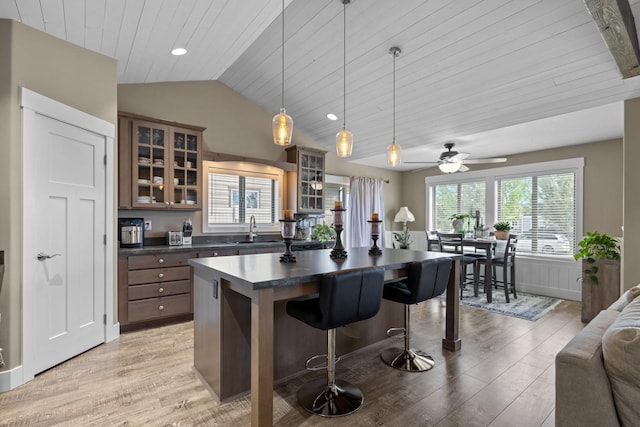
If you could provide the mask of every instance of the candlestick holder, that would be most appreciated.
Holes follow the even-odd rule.
[[[281,224],[281,234],[283,238],[285,245],[285,251],[280,258],[280,262],[291,263],[296,262],[296,258],[291,249],[292,240],[294,236],[295,232],[295,227],[296,219],[280,219]]]
[[[373,241],[373,246],[368,250],[369,255],[381,255],[382,251],[377,245],[377,241],[379,238],[379,224],[383,221],[379,220],[367,220],[371,225],[371,238]]]
[[[334,259],[342,259],[347,258],[348,255],[345,249],[341,240],[341,233],[343,230],[343,213],[347,210],[343,208],[337,208],[331,210],[334,214],[334,227],[336,234],[336,241],[334,247],[330,253],[330,257]]]

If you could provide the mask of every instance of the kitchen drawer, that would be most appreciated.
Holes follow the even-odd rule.
[[[150,269],[128,271],[128,284],[132,285],[148,283],[163,282],[190,279],[191,270],[189,266],[185,266],[181,267],[158,268]]]
[[[198,252],[198,258],[212,257],[223,256],[230,256],[239,254],[237,249],[217,249],[215,250],[210,250],[202,251]]]
[[[160,283],[155,283],[130,286],[128,288],[128,297],[129,301],[158,297],[168,295],[173,295],[186,293],[190,293],[191,289],[191,284],[190,280],[177,281]]]
[[[182,314],[186,314],[191,313],[191,294],[184,294],[182,295],[167,296],[128,302],[128,322],[134,322],[157,319]]]
[[[195,258],[195,254],[191,252],[180,252],[182,253],[162,254],[142,255],[128,256],[128,269],[133,270],[146,269],[160,267],[188,266],[188,260],[191,258]]]

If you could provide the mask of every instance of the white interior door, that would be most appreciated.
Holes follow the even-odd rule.
[[[41,372],[105,341],[105,185],[105,137],[78,127],[41,115],[31,110],[23,109],[24,166],[23,239],[24,350],[24,368],[27,376]]]

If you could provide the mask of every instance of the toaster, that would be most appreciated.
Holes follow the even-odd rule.
[[[177,246],[182,245],[182,231],[168,231],[167,234],[167,244],[170,246]]]

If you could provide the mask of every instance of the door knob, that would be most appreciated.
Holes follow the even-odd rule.
[[[39,261],[43,261],[57,256],[61,256],[61,254],[56,254],[50,255],[43,253],[45,252],[41,252],[37,254],[37,258]]]

